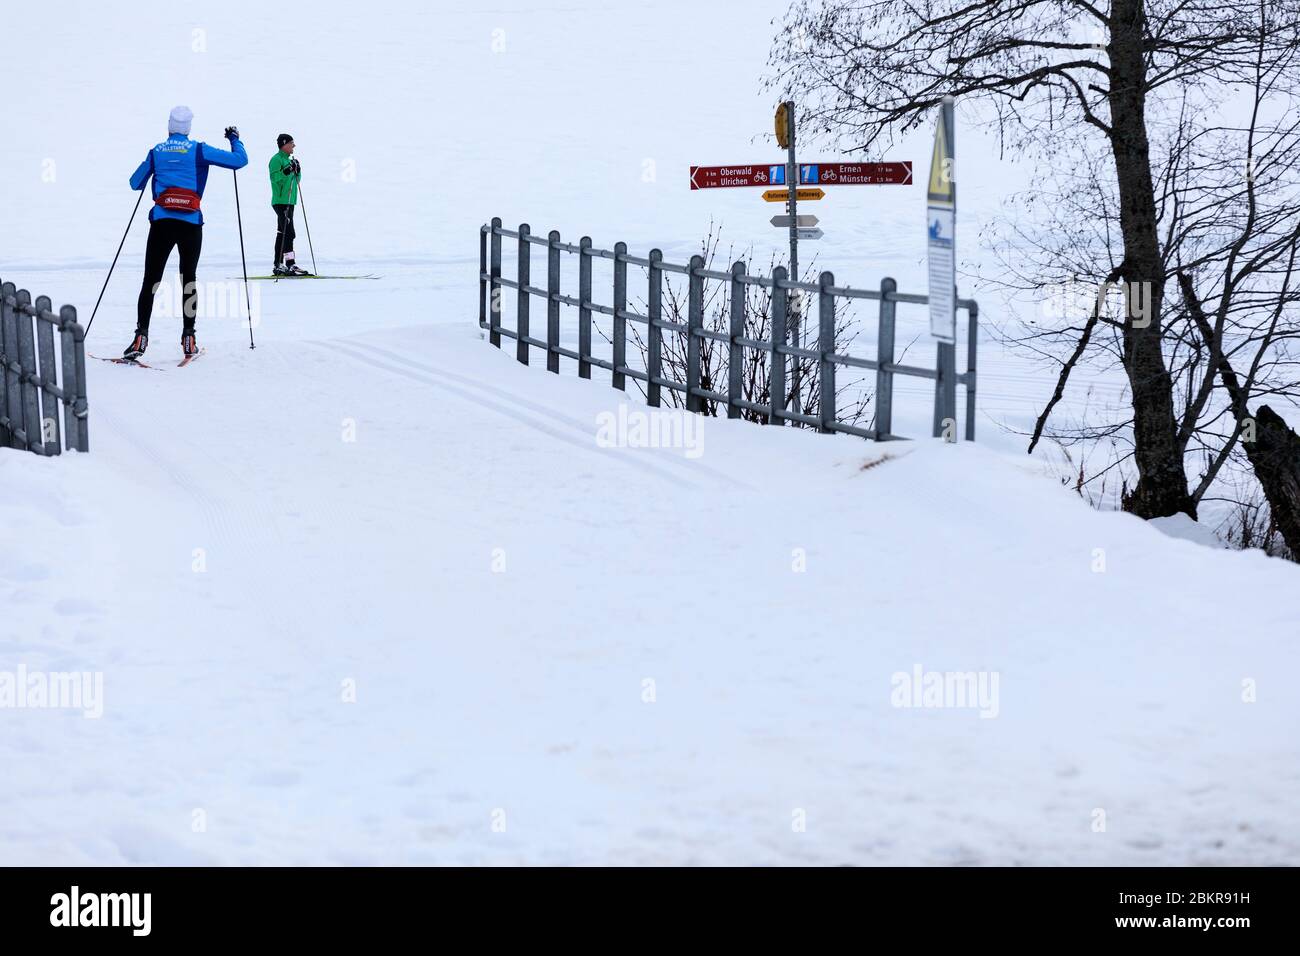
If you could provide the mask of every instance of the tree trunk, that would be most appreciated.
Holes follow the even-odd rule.
[[[1271,514],[1294,560],[1300,561],[1300,436],[1287,425],[1284,420],[1267,406],[1261,406],[1256,417],[1256,442],[1243,444],[1269,504]]]
[[[1261,406],[1257,415],[1250,414],[1248,396],[1227,355],[1215,347],[1214,330],[1196,297],[1191,278],[1185,273],[1179,273],[1179,281],[1188,310],[1211,354],[1217,354],[1216,371],[1229,394],[1231,411],[1240,431],[1254,424],[1254,440],[1240,439],[1270,507],[1270,514],[1294,560],[1300,563],[1300,438],[1269,406]]]
[[[1129,313],[1123,324],[1124,362],[1131,390],[1134,415],[1134,456],[1139,478],[1136,488],[1126,499],[1123,507],[1144,519],[1184,512],[1195,518],[1196,507],[1190,496],[1174,417],[1172,381],[1163,358],[1161,316],[1164,291],[1164,267],[1158,235],[1158,220],[1145,122],[1146,90],[1146,65],[1143,47],[1145,27],[1144,0],[1113,0],[1109,51],[1112,74],[1110,79],[1111,143],[1117,170],[1121,228],[1125,254],[1123,266]],[[1132,306],[1139,293],[1150,308],[1145,316],[1134,319]]]

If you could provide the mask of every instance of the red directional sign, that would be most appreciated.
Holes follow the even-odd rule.
[[[908,161],[893,162],[833,163],[799,163],[799,186],[908,184],[912,182],[912,163]],[[747,164],[728,166],[690,166],[690,181],[692,190],[709,188],[786,186],[786,168],[784,164]]]
[[[691,190],[710,188],[770,186],[785,185],[785,164],[753,164],[726,166],[690,166]]]
[[[833,163],[799,163],[799,185],[858,185],[907,184],[912,181],[912,165],[910,161],[895,162]]]

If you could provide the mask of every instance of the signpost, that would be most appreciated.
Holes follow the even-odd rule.
[[[928,294],[931,334],[937,341],[937,363],[936,396],[933,432],[935,437],[945,436],[955,441],[956,415],[956,378],[955,193],[954,99],[945,96],[936,128],[927,193]]]
[[[784,102],[778,106],[775,116],[775,135],[780,148],[787,149],[791,146],[790,130],[792,125],[792,118],[790,114],[791,104]]]
[[[825,191],[819,188],[800,188],[795,190],[798,201],[814,201],[823,199],[826,195]],[[764,200],[768,202],[789,202],[789,190],[766,190],[762,195]]]
[[[815,216],[798,216],[798,203],[824,199],[823,185],[906,185],[912,182],[911,162],[812,163],[799,165],[796,156],[795,103],[788,101],[779,104],[774,117],[774,130],[778,145],[787,152],[785,164],[756,163],[727,166],[690,166],[690,186],[692,190],[721,188],[768,187],[762,194],[765,202],[785,202],[787,215],[771,217],[771,225],[788,230],[790,246],[789,279],[799,283],[798,240],[820,240],[824,235]],[[788,297],[788,341],[802,348],[802,301],[798,291],[790,289]],[[799,413],[800,363],[796,360],[793,371],[794,411]],[[773,407],[781,407],[784,397],[772,396]],[[949,102],[946,115],[951,125],[951,107]]]
[[[818,217],[811,215],[790,216],[782,215],[778,215],[771,218],[771,224],[775,227],[789,227],[792,223],[799,227],[813,227],[818,225],[819,221]]]
[[[930,323],[932,337],[944,342],[955,343],[955,202],[953,120],[953,100],[949,97],[944,99],[936,129],[927,194],[927,231]]]
[[[746,164],[729,166],[690,166],[690,181],[692,190],[711,188],[746,187],[777,185],[786,185],[786,166],[779,164]]]
[[[803,164],[799,166],[799,185],[862,185],[909,184],[912,180],[912,162],[880,162],[846,163],[825,163]]]
[[[797,210],[799,186],[796,153],[796,136],[794,101],[785,101],[778,107],[774,120],[779,144],[787,147],[787,205],[790,252],[789,278],[796,283],[801,280],[798,264],[798,244],[799,234]],[[791,291],[787,299],[788,322],[788,337],[797,349],[802,346],[802,303],[799,291]],[[792,374],[793,397],[793,409],[797,414],[802,411],[799,399],[801,388],[800,360],[796,357]],[[776,418],[775,411],[779,404],[784,408],[784,396],[771,395],[770,399],[773,410],[772,420],[778,424],[783,424]]]

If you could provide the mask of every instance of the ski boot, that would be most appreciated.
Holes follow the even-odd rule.
[[[182,345],[184,355],[188,357],[198,354],[199,351],[193,331],[182,335]]]
[[[123,351],[123,360],[134,361],[144,354],[147,348],[148,340],[147,335],[137,331],[130,345]]]

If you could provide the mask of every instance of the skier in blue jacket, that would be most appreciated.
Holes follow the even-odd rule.
[[[248,158],[236,127],[230,126],[224,131],[232,150],[226,151],[189,139],[193,115],[189,107],[177,106],[169,114],[169,138],[154,147],[130,178],[131,189],[141,190],[152,177],[154,206],[149,215],[150,227],[146,248],[144,277],[137,305],[137,325],[132,343],[123,353],[124,358],[133,359],[145,353],[154,297],[173,247],[178,248],[183,288],[183,351],[187,356],[197,353],[194,330],[197,307],[196,275],[202,242],[201,198],[205,188],[209,166],[216,166],[236,170],[246,166]]]

